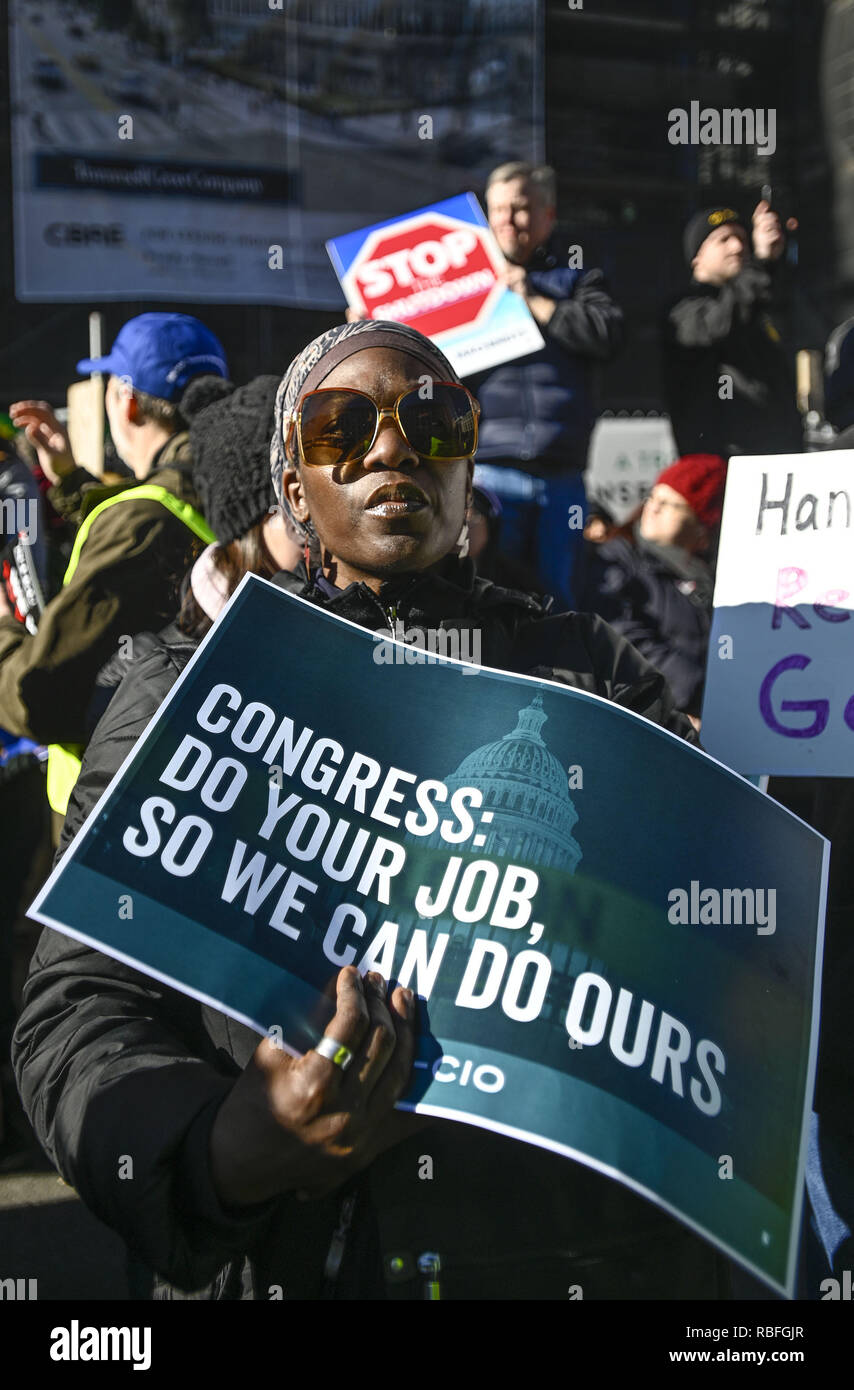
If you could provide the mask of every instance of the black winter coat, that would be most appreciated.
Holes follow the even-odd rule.
[[[557,302],[549,323],[539,326],[544,339],[544,348],[467,378],[467,384],[480,401],[482,412],[479,431],[478,462],[514,467],[539,477],[564,477],[583,470],[595,414],[595,366],[612,360],[621,345],[623,334],[623,311],[614,303],[602,270],[571,269],[565,264],[566,246],[556,234],[548,245],[537,249],[526,267],[531,291]]]
[[[621,1186],[565,1158],[461,1124],[440,1122],[390,1151],[329,1199],[303,1203],[288,1195],[239,1212],[222,1208],[211,1182],[207,1154],[213,1116],[260,1040],[254,1032],[219,1012],[48,928],[35,951],[13,1047],[13,1061],[26,1110],[49,1155],[92,1210],[125,1238],[136,1260],[157,1272],[155,1297],[236,1298],[346,1298],[423,1297],[417,1257],[427,1250],[441,1253],[443,1298],[566,1298],[570,1285],[581,1285],[584,1297],[724,1297],[726,1264],[706,1243]],[[483,631],[483,661],[514,671],[540,675],[598,693],[690,737],[687,722],[675,712],[665,682],[632,648],[594,617],[570,614],[549,618],[534,600],[475,579],[469,563],[404,584],[383,586],[379,599],[362,584],[332,594],[289,574],[278,577],[281,585],[374,631],[383,628],[391,601],[405,624],[460,626],[475,621]],[[173,627],[129,671],[97,727],[69,807],[60,855],[133,746],[196,648]],[[419,1159],[433,1157],[433,1180],[418,1181]],[[133,1181],[119,1177],[122,1155],[133,1158]],[[344,1245],[339,1271],[327,1253]]]
[[[770,315],[773,294],[781,278],[781,268],[749,262],[734,279],[719,287],[691,280],[690,286],[666,311],[663,328],[663,372],[665,401],[680,454],[711,453],[724,456],[800,451],[803,447],[803,432],[796,404],[794,371],[778,330]],[[731,377],[731,395],[719,378]]]
[[[621,537],[589,548],[584,569],[585,580],[580,602],[585,610],[598,614],[635,647],[666,678],[678,708],[692,715],[700,715],[712,611],[713,583],[711,571],[692,573],[690,564],[675,568],[664,551],[635,545]]]

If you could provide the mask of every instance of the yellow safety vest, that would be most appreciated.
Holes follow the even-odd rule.
[[[134,499],[157,501],[167,508],[196,535],[208,545],[217,539],[202,516],[188,503],[176,497],[165,488],[156,484],[141,484],[106,499],[94,507],[86,516],[78,530],[63,581],[63,587],[70,582],[77,568],[82,550],[93,522],[106,509],[121,502]],[[57,814],[65,815],[71,792],[79,775],[84,747],[78,744],[51,744],[49,748],[47,771],[47,793],[50,806]]]

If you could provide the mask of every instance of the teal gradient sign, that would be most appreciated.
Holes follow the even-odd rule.
[[[420,997],[420,1045],[405,1107],[481,1125],[561,1153],[619,1179],[666,1209],[781,1291],[792,1293],[817,1036],[827,843],[790,813],[707,755],[616,704],[560,685],[472,666],[402,645],[391,662],[387,633],[376,637],[254,577],[246,578],[34,904],[34,916],[228,1013],[299,1053],[314,1045],[332,1015],[326,990],[341,966],[351,963],[411,986]]]

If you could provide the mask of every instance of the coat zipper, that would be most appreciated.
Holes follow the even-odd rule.
[[[338,1225],[333,1233],[325,1264],[324,1273],[325,1283],[323,1297],[333,1298],[352,1223],[356,1202],[355,1193],[344,1198],[340,1207]]]
[[[396,639],[404,640],[398,631],[399,616],[397,603],[390,605],[383,610],[390,629],[391,636]]]

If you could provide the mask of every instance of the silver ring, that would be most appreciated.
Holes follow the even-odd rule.
[[[347,1046],[328,1036],[323,1036],[313,1050],[321,1056],[329,1060],[343,1071],[346,1071],[353,1061],[354,1054]]]

